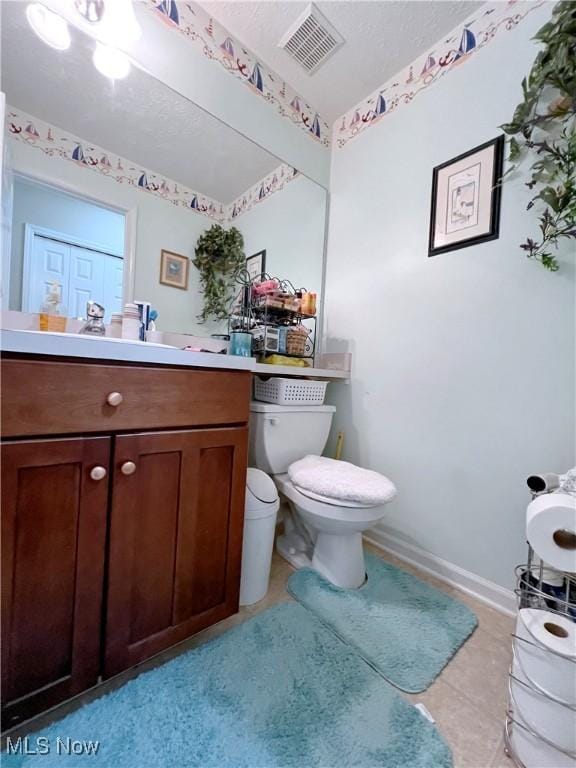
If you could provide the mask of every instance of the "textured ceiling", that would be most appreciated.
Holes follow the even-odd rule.
[[[288,29],[308,6],[307,2],[283,0],[248,2],[241,0],[208,0],[199,2],[207,11],[284,79],[316,109],[324,119],[332,122],[376,89],[419,55],[423,53],[484,3],[442,0],[381,0],[377,1],[345,0],[314,3],[347,41],[314,75],[307,75],[277,44]]]
[[[91,61],[93,42],[75,30],[71,48],[65,52],[57,52],[40,41],[31,30],[25,18],[26,3],[2,1],[2,78],[1,85],[9,104],[131,161],[223,203],[229,203],[277,167],[282,162],[152,77],[134,68],[127,79],[113,83],[96,71]]]

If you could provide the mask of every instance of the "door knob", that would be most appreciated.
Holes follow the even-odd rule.
[[[119,392],[112,392],[108,394],[106,400],[107,404],[113,407],[118,407],[123,401],[123,395]]]
[[[107,471],[104,467],[100,466],[94,466],[90,472],[90,477],[95,481],[99,481],[103,479],[107,476]]]
[[[136,470],[136,465],[134,462],[130,461],[125,461],[121,466],[121,472],[125,475],[132,475]]]

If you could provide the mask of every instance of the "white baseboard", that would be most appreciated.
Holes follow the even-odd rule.
[[[384,550],[394,555],[401,560],[414,566],[499,611],[508,615],[515,615],[517,611],[517,602],[514,592],[445,560],[417,546],[390,534],[377,529],[372,529],[363,536],[367,541]]]

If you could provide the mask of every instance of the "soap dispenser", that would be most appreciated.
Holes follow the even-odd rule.
[[[87,314],[88,320],[80,331],[80,334],[99,336],[105,336],[105,327],[103,319],[105,312],[105,307],[94,301],[87,301]]]
[[[61,300],[61,296],[62,288],[60,283],[56,282],[51,282],[43,302],[40,309],[39,318],[39,327],[41,331],[65,332],[66,328],[66,317],[63,311]]]

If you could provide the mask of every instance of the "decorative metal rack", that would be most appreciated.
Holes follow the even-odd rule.
[[[527,562],[515,567],[516,581],[515,593],[518,601],[518,608],[533,608],[543,610],[576,620],[576,575],[560,571],[544,564],[540,558],[536,562],[534,549],[528,543],[528,555]],[[570,660],[554,651],[518,636],[514,630],[512,637],[513,660],[509,672],[508,688],[509,692],[509,705],[506,715],[504,731],[505,751],[517,768],[527,768],[515,753],[511,738],[513,728],[520,728],[526,731],[534,738],[552,747],[576,763],[576,753],[569,752],[545,737],[533,727],[529,727],[515,717],[512,707],[515,703],[512,682],[529,689],[535,694],[572,710],[576,719],[576,708],[556,698],[531,681],[527,684],[513,674],[514,663],[517,659],[517,644],[527,645],[554,656],[560,656],[563,660],[573,662],[574,677],[576,681],[576,660]],[[551,587],[550,580],[555,577],[554,581],[562,581],[562,587]],[[533,499],[542,494],[532,493]]]
[[[251,332],[253,336],[252,349],[254,354],[264,356],[272,354],[280,354],[286,357],[296,357],[302,359],[314,359],[316,340],[316,315],[308,315],[296,310],[271,306],[265,296],[255,297],[252,289],[254,284],[266,280],[274,280],[278,283],[279,291],[295,298],[297,293],[307,293],[307,288],[296,288],[288,279],[281,279],[266,273],[252,279],[246,270],[241,270],[234,280],[240,287],[232,304],[228,324],[228,332],[237,331]],[[272,349],[266,349],[270,329],[277,329],[281,327],[295,327],[304,326],[309,331],[303,356]]]

